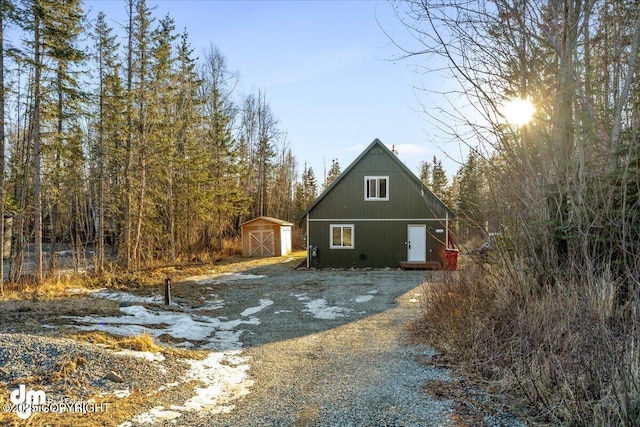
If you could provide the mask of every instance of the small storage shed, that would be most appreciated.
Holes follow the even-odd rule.
[[[244,257],[260,257],[283,256],[290,254],[292,250],[292,229],[293,223],[270,217],[262,216],[240,224],[242,237],[242,251]]]

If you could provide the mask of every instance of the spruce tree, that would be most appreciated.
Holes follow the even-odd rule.
[[[237,82],[237,75],[229,69],[225,58],[217,47],[211,46],[205,55],[201,71],[201,97],[203,101],[204,131],[204,139],[209,155],[209,172],[208,199],[211,215],[211,219],[206,227],[206,235],[215,242],[214,250],[222,250],[224,235],[233,228],[234,220],[246,210],[246,199],[243,194],[240,177],[239,162],[239,148],[233,133],[233,128],[235,116],[235,106],[232,100],[232,94]]]
[[[120,113],[123,109],[123,96],[122,87],[119,75],[120,65],[117,58],[118,44],[106,22],[106,17],[103,12],[99,12],[94,30],[95,48],[95,59],[97,63],[98,93],[98,110],[96,143],[93,151],[97,172],[97,192],[96,221],[97,225],[95,271],[101,273],[104,267],[105,247],[105,204],[105,189],[108,183],[114,194],[120,192],[118,178],[120,174],[118,156],[122,143],[121,128],[125,126]],[[113,197],[107,205],[112,206],[117,202]],[[112,220],[112,229],[117,228]]]
[[[341,171],[338,159],[333,159],[324,184],[323,186],[323,190],[325,189],[340,175]]]

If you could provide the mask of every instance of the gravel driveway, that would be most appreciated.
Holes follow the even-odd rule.
[[[229,302],[218,313],[233,319],[241,310],[253,312],[260,321],[242,326],[242,355],[250,360],[251,393],[237,401],[233,411],[213,415],[192,412],[181,417],[181,425],[244,426],[416,426],[519,425],[507,416],[488,416],[465,424],[456,412],[460,402],[432,398],[427,391],[429,382],[451,381],[449,370],[428,364],[435,351],[428,347],[409,342],[407,327],[423,310],[421,284],[434,279],[438,272],[383,270],[293,270],[278,265],[250,270],[235,276],[195,279],[199,286],[212,287],[220,299]]]
[[[460,409],[467,395],[450,400],[447,393],[433,392],[433,388],[457,382],[448,371],[430,362],[434,352],[429,347],[409,342],[407,327],[423,310],[421,285],[434,279],[436,272],[385,270],[294,270],[292,261],[266,265],[241,263],[234,267],[182,280],[172,285],[173,305],[166,307],[159,288],[145,288],[132,292],[101,290],[74,302],[86,308],[86,316],[47,315],[47,310],[17,307],[5,314],[12,323],[25,322],[50,335],[70,329],[105,331],[116,335],[149,334],[176,347],[208,350],[203,360],[181,359],[174,355],[123,354],[67,340],[30,335],[19,342],[9,334],[3,336],[7,351],[0,377],[8,387],[24,381],[20,377],[40,368],[41,363],[19,355],[29,351],[38,353],[44,344],[55,368],[63,355],[74,354],[77,360],[87,360],[73,372],[83,384],[82,393],[99,393],[115,407],[128,406],[127,396],[150,396],[127,407],[136,408],[123,420],[120,416],[114,426],[127,427],[155,425],[206,426],[422,426],[521,425],[507,416],[483,415],[471,403],[473,418],[466,418]],[[125,380],[115,386],[102,375],[115,367]],[[34,383],[31,387],[46,387],[53,395],[55,384]],[[75,425],[72,419],[61,416],[64,425]],[[70,390],[60,389],[59,396],[69,395]]]
[[[453,411],[451,402],[432,400],[423,388],[428,380],[449,380],[447,370],[422,365],[417,361],[432,352],[429,348],[408,345],[406,325],[418,315],[420,293],[414,289],[424,281],[424,272],[372,271],[298,272],[301,284],[282,284],[284,278],[273,275],[251,290],[256,297],[273,299],[274,303],[262,312],[261,325],[245,333],[245,344],[251,347],[242,353],[251,359],[252,392],[237,404],[234,411],[214,416],[194,416],[187,421],[192,425],[271,426],[440,426],[454,425],[450,418]],[[326,307],[324,311],[308,310],[314,306]]]

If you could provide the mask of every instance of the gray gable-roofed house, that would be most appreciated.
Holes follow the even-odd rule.
[[[455,214],[423,184],[380,140],[375,139],[309,207],[303,214],[307,227],[308,267],[363,268],[367,267],[440,268],[451,268],[451,263],[447,264],[447,258],[454,254],[449,233],[449,223]]]

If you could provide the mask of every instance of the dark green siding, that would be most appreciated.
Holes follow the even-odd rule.
[[[443,266],[446,262],[446,222],[450,212],[380,141],[375,140],[370,146],[310,207],[306,214],[308,225],[308,245],[318,248],[318,256],[309,260],[309,266],[350,268],[379,267],[398,267],[400,262],[407,261],[407,241],[408,225],[426,224],[426,262],[436,262]],[[354,224],[354,249],[330,249],[330,224]],[[365,180],[366,176],[388,176],[388,201],[365,201]]]
[[[375,147],[365,157],[342,177],[341,181],[325,195],[310,213],[312,218],[350,218],[361,219],[374,218],[379,219],[402,218],[444,218],[446,214],[445,210],[435,198],[431,204],[425,203],[424,192],[420,185],[400,167],[397,160],[390,158],[389,154],[379,147]],[[389,201],[364,201],[364,190],[365,176],[389,176],[388,188],[389,194]]]
[[[315,221],[310,224],[309,233],[309,244],[318,248],[318,258],[310,260],[310,266],[317,267],[363,268],[368,267],[398,267],[400,262],[407,260],[407,248],[406,244],[408,225],[421,224],[426,224],[426,262],[437,262],[444,266],[446,261],[444,239],[445,233],[436,233],[437,229],[444,230],[444,223],[439,221],[427,221],[423,222],[409,221],[385,221],[381,222],[367,221],[354,221],[348,222],[354,225],[354,249],[330,249],[330,224],[335,224],[339,222],[325,221]]]

